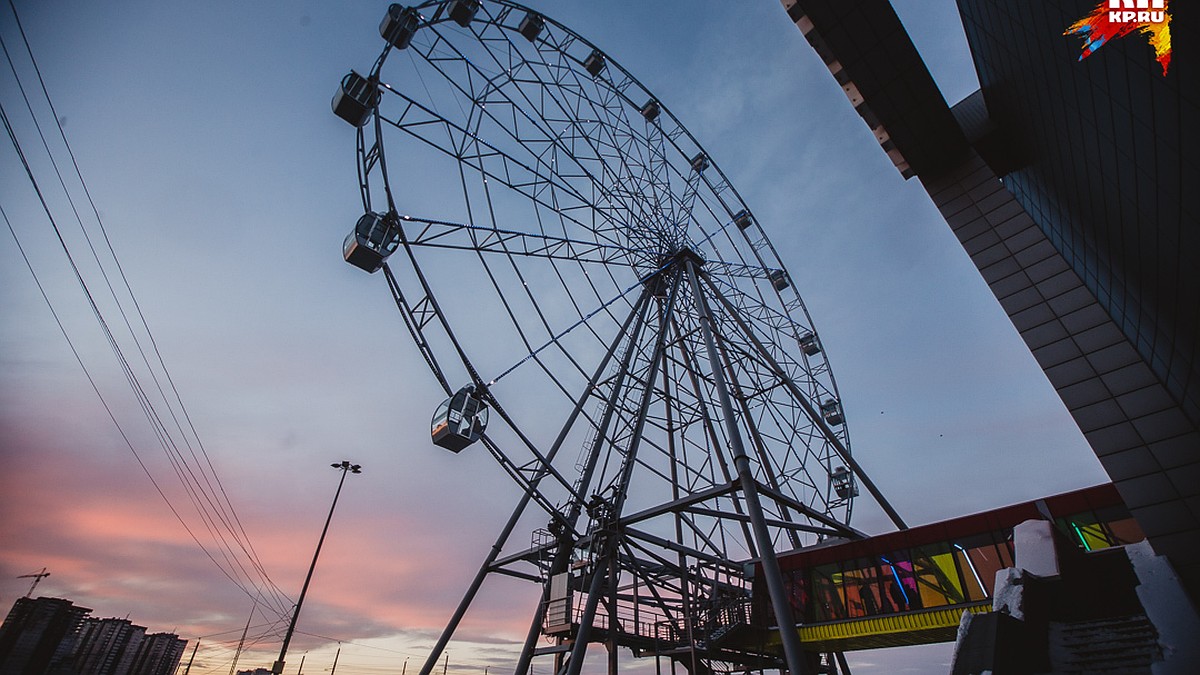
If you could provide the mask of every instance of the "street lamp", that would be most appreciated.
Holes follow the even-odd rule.
[[[283,672],[285,658],[315,567],[322,546],[347,473],[361,474],[361,465],[352,464],[344,459],[341,463],[332,463],[331,468],[340,469],[342,473],[332,504],[298,600],[282,646],[278,660],[273,665],[271,673],[279,675]]]

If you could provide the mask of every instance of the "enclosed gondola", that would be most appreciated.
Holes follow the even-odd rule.
[[[449,17],[462,27],[468,27],[478,11],[480,4],[480,0],[453,0],[447,5]]]
[[[661,106],[656,100],[650,99],[640,108],[640,112],[647,122],[653,122],[658,117],[661,112]]]
[[[742,209],[733,216],[733,222],[735,223],[739,230],[745,230],[753,224],[753,220],[748,210]]]
[[[376,83],[356,72],[352,71],[342,79],[338,90],[332,100],[331,104],[333,112],[348,123],[356,127],[363,127],[369,120],[372,112],[378,104],[380,96]]]
[[[786,272],[781,269],[771,270],[768,276],[772,284],[776,291],[782,291],[786,289],[790,286],[790,281]]]
[[[821,352],[821,348],[819,343],[815,334],[811,332],[807,332],[799,337],[799,344],[803,352],[809,356],[813,356]]]
[[[529,42],[534,42],[543,30],[545,25],[545,20],[541,15],[534,12],[528,12],[519,25],[518,31]]]
[[[431,423],[431,434],[433,443],[456,453],[480,439],[486,429],[488,420],[488,409],[486,405],[476,393],[475,385],[467,384],[442,403],[436,410]]]
[[[839,401],[835,399],[826,399],[820,408],[825,420],[831,426],[837,426],[843,424],[844,419],[842,407]]]
[[[396,49],[406,49],[410,44],[412,39],[419,27],[420,15],[415,8],[394,3],[389,6],[379,27],[380,35]]]
[[[606,64],[605,55],[596,49],[594,49],[584,61],[583,64],[588,73],[597,78],[605,68]]]
[[[837,496],[842,499],[847,499],[858,495],[859,491],[852,473],[844,466],[839,466],[831,472],[830,477],[831,484]]]
[[[397,249],[400,239],[399,217],[393,212],[383,215],[369,211],[359,219],[354,229],[345,239],[343,249],[344,259],[349,263],[372,274],[380,269],[388,257]]]

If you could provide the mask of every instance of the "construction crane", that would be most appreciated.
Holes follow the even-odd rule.
[[[40,582],[43,578],[48,577],[50,574],[44,566],[41,571],[37,573],[17,576],[17,578],[33,578],[34,580],[30,588],[25,597],[25,598],[29,598]]]

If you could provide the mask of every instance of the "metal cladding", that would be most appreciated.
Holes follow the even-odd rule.
[[[1151,51],[1127,42],[1113,53],[1081,64],[1064,32],[1085,8],[1065,2],[1040,3],[1057,11],[1030,11],[1021,3],[963,0],[956,2],[980,88],[950,108],[890,3],[879,0],[783,0],[783,5],[904,177],[917,177],[1038,362],[1157,551],[1168,555],[1194,603],[1200,601],[1200,511],[1195,507],[1200,440],[1199,281],[1194,262],[1200,255],[1194,215],[1200,212],[1200,192],[1185,186],[1200,184],[1191,120],[1200,116],[1193,78],[1160,73]]]
[[[930,74],[890,3],[840,0],[798,0],[784,3],[790,18],[823,61],[857,112],[903,177],[910,178],[919,173],[946,168],[958,160],[967,149],[967,142]]]

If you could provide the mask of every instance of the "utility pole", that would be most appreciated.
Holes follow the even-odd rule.
[[[236,651],[234,656],[229,675],[234,675],[238,661],[243,651],[247,634],[257,607],[257,600],[256,600],[249,615]]]
[[[335,658],[332,666],[330,671],[330,675],[334,675],[340,655],[341,645],[339,641],[339,646],[335,654]]]
[[[342,471],[338,487],[318,543],[291,620],[283,642],[278,660],[273,665],[271,672],[275,675],[281,675],[283,671],[287,652],[308,588],[340,494],[347,473],[361,474],[361,465],[353,464],[346,460],[339,463],[332,463],[331,467]]]
[[[184,675],[190,675],[190,670],[200,643],[201,638],[197,638],[196,644],[194,646],[193,651],[190,657],[187,665],[185,669]]]

